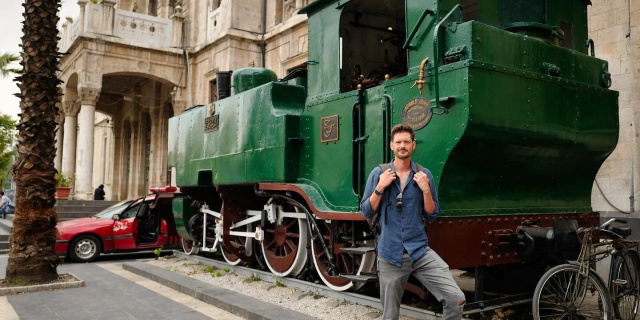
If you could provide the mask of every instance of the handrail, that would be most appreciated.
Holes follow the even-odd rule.
[[[390,136],[391,121],[392,103],[392,98],[388,93],[383,95],[386,101],[386,105],[383,114],[383,121],[385,122],[385,126],[383,129],[383,162],[386,163],[390,162],[391,158],[390,153],[390,140],[389,142]]]
[[[590,46],[591,48],[591,56],[594,57],[595,57],[595,51],[594,47],[595,45],[593,39],[590,38],[586,40],[586,46],[588,50]]]
[[[445,21],[446,21],[450,18],[454,11],[459,10],[462,15],[463,9],[461,4],[456,4],[439,23],[436,25],[433,36],[434,48],[433,56],[434,74],[435,99],[435,105],[440,108],[439,93],[439,79],[438,66],[439,52],[438,37],[439,31]]]
[[[425,19],[427,14],[428,14],[434,17],[435,13],[433,10],[426,8],[428,9],[425,9],[418,21],[414,27],[411,33],[403,46],[403,49],[408,49],[406,48],[412,49],[411,45],[410,47],[409,45],[413,38],[417,32],[424,19]]]

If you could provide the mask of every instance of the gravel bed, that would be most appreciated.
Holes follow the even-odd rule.
[[[366,320],[381,319],[381,311],[370,307],[352,304],[333,298],[327,298],[311,292],[307,295],[299,298],[301,292],[289,287],[275,285],[271,283],[238,275],[234,273],[170,256],[166,256],[156,260],[151,260],[146,263],[171,271],[181,273],[210,284],[250,296],[266,302],[300,312],[321,319],[343,319]],[[416,318],[401,316],[400,320],[412,320]]]

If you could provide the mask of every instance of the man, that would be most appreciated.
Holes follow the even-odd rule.
[[[437,198],[434,180],[430,171],[424,168],[419,172],[415,163],[410,160],[416,146],[415,133],[411,127],[401,124],[393,127],[391,131],[390,146],[395,156],[384,173],[380,167],[374,168],[369,177],[361,205],[362,214],[367,218],[372,218],[377,213],[381,214],[379,222],[381,231],[378,241],[378,271],[381,302],[383,306],[383,319],[398,319],[401,301],[408,278],[412,273],[443,305],[443,320],[461,319],[465,296],[454,281],[447,264],[429,247],[423,219],[434,221],[440,209]]]
[[[1,194],[0,201],[0,212],[2,215],[2,219],[6,219],[7,214],[13,212],[13,205],[12,205],[10,200],[5,194],[3,191],[0,191],[0,196]]]
[[[104,200],[105,198],[104,184],[103,186],[102,184],[97,188],[95,189],[94,194],[94,200]]]

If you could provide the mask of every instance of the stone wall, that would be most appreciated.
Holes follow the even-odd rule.
[[[592,195],[592,206],[595,211],[610,212],[627,212],[632,208],[630,198],[634,197],[633,206],[636,210],[639,204],[640,188],[638,184],[640,173],[640,161],[638,149],[638,139],[640,132],[636,127],[640,125],[638,112],[640,105],[640,30],[637,26],[640,21],[640,2],[627,0],[605,0],[603,1],[593,1],[593,5],[588,8],[589,22],[589,36],[595,41],[595,52],[597,57],[608,61],[613,84],[611,89],[619,91],[619,104],[620,130],[618,146],[601,168],[594,183]]]

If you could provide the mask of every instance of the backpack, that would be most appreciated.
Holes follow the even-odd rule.
[[[379,213],[376,213],[373,217],[369,218],[367,218],[367,222],[370,228],[370,229],[376,238],[380,235],[381,229],[379,221],[380,219],[381,213],[383,209],[380,206],[379,211]],[[386,163],[384,163],[377,166],[381,168],[382,172],[384,172],[390,169],[390,165]],[[415,162],[416,170],[414,173],[423,171],[423,167]],[[386,193],[384,192],[382,196],[384,200],[384,195]],[[381,201],[381,206],[383,202],[384,201]]]

